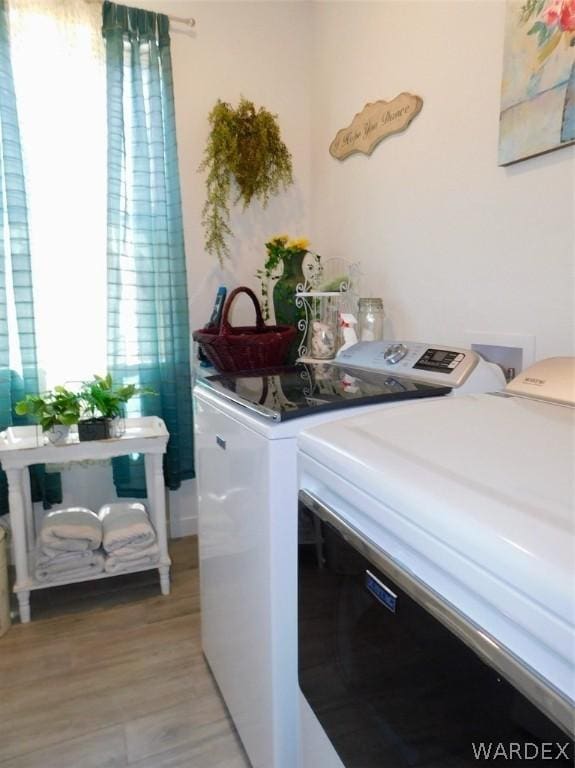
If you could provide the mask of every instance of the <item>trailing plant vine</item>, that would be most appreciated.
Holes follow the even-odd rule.
[[[233,203],[242,202],[244,210],[255,197],[265,208],[271,196],[293,183],[292,161],[290,153],[281,138],[277,117],[262,107],[256,110],[254,103],[242,97],[236,110],[230,104],[218,100],[208,118],[211,130],[199,170],[208,172],[206,182],[207,194],[201,221],[205,230],[205,249],[217,257],[221,265],[225,256],[229,256],[229,250],[226,240],[233,235],[229,223],[229,201],[233,186],[237,187],[237,195]]]

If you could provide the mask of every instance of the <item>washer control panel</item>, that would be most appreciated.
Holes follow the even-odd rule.
[[[334,363],[338,365],[370,371],[388,373],[420,381],[459,388],[480,364],[488,365],[472,350],[406,341],[368,341],[355,344],[339,353]],[[506,384],[502,373],[500,379],[497,375],[494,380],[498,383],[493,389],[501,388]]]
[[[465,353],[451,350],[428,348],[414,366],[415,369],[431,371],[443,371],[450,375],[465,359]]]

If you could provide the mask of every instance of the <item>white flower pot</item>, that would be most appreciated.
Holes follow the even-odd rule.
[[[121,417],[116,417],[108,420],[108,424],[109,434],[110,438],[118,438],[122,437],[125,433],[125,420]]]
[[[51,429],[46,431],[46,434],[50,443],[54,445],[61,445],[67,442],[70,426],[61,424],[55,424]]]

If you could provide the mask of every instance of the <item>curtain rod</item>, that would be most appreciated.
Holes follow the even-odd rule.
[[[196,21],[194,17],[180,17],[168,14],[169,19],[174,22],[183,24],[190,28],[194,28],[196,24]]]
[[[194,17],[181,17],[167,14],[169,19],[174,22],[182,24],[192,29],[196,26],[196,21]],[[101,4],[103,0],[85,0],[90,4]]]

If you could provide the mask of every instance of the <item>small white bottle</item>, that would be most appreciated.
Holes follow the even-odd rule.
[[[348,313],[340,313],[339,320],[339,328],[344,341],[337,352],[340,352],[354,345],[358,340],[355,328],[357,321],[353,315]]]

